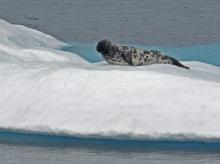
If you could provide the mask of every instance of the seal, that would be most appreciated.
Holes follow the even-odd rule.
[[[187,69],[189,69],[189,67],[187,67],[180,63],[178,60],[163,53],[155,50],[145,50],[138,48],[126,46],[122,46],[114,44],[110,41],[105,39],[98,42],[96,49],[99,53],[101,53],[104,58],[109,64],[120,65],[124,65],[139,66],[153,64],[170,64]]]

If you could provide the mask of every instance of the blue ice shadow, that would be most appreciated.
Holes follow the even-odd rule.
[[[81,148],[88,149],[109,151],[126,152],[135,152],[158,151],[165,151],[174,152],[179,151],[202,152],[200,153],[209,152],[220,152],[220,142],[213,142],[191,141],[152,141],[148,140],[144,141],[132,140],[124,140],[104,139],[100,139],[82,138],[71,136],[62,136],[42,134],[25,133],[19,132],[0,130],[0,143],[6,144],[21,145],[40,146],[45,147],[43,146],[50,147],[64,147]]]
[[[214,43],[212,44],[202,45],[198,45],[183,47],[173,47],[153,46],[133,45],[129,45],[132,46],[142,48],[144,49],[157,50],[161,51],[182,61],[198,61],[210,64],[217,66],[220,66],[220,43]],[[73,42],[69,44],[69,46],[64,47],[60,50],[66,51],[77,54],[88,61],[93,63],[98,62],[103,60],[102,56],[96,51],[95,46],[96,48],[96,43],[75,43]]]

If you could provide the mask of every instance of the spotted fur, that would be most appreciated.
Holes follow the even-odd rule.
[[[109,64],[124,65],[128,65],[137,66],[153,64],[171,64],[188,69],[190,69],[179,62],[179,61],[167,55],[155,50],[143,50],[139,48],[137,48],[126,46],[121,46],[112,44],[109,40],[103,40],[98,43],[96,48],[98,52],[100,52],[104,58]]]

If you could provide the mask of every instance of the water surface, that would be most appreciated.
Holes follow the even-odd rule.
[[[152,164],[218,164],[220,161],[220,143],[188,142],[171,142],[165,141],[161,142],[149,141],[125,141],[109,140],[87,139],[70,137],[60,136],[52,136],[32,134],[26,134],[6,132],[0,132],[0,163],[11,163],[22,164],[26,163],[39,164],[64,164],[68,163],[87,164],[98,164],[96,163],[105,164],[117,163],[124,164],[130,164],[134,163],[143,164],[147,163]]]
[[[116,42],[137,44],[150,45],[181,45],[202,44],[220,41],[220,21],[219,17],[220,13],[220,1],[218,0],[161,0],[88,0],[0,0],[0,18],[13,23],[22,24],[32,28],[34,28],[52,35],[64,41],[94,42],[102,38],[110,38]]]

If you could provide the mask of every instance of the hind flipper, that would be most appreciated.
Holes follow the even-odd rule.
[[[172,61],[172,64],[177,66],[180,67],[187,69],[191,69],[189,67],[185,66],[176,59],[171,57],[168,58]]]

